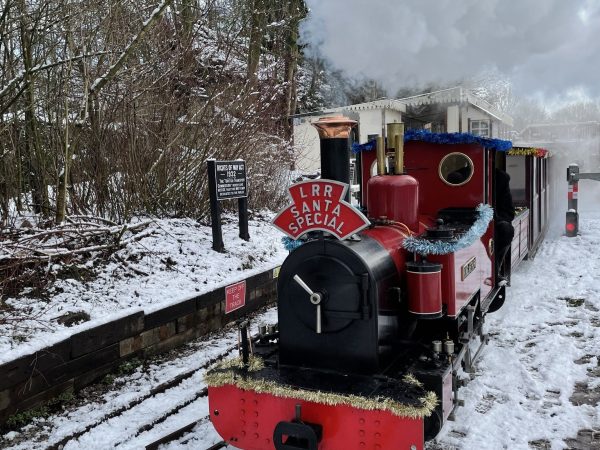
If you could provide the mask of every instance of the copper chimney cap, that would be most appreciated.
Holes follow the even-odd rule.
[[[352,128],[357,125],[357,121],[353,120],[341,115],[339,116],[335,116],[321,117],[317,122],[311,123],[318,131],[320,139],[343,138],[347,139],[349,136]]]

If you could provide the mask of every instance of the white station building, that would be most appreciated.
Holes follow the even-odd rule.
[[[296,169],[303,173],[313,173],[319,170],[319,141],[318,134],[312,123],[325,116],[344,115],[359,122],[356,138],[360,143],[367,142],[370,135],[382,135],[382,129],[387,123],[405,122],[407,129],[429,129],[434,132],[467,132],[486,137],[510,139],[510,131],[514,122],[511,117],[497,110],[487,102],[475,96],[469,91],[461,87],[457,87],[400,99],[384,99],[293,116],[294,142],[296,150]]]

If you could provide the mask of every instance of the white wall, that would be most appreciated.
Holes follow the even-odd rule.
[[[447,111],[446,132],[450,133],[459,132],[460,130],[459,126],[460,114],[459,105],[448,106]]]
[[[311,124],[321,117],[341,114],[355,118],[358,116],[359,124],[359,139],[361,143],[366,143],[369,134],[381,135],[382,121],[382,109],[350,110],[299,118],[294,119],[294,140],[296,151],[296,169],[305,173],[316,172],[320,167],[320,145],[317,131]],[[452,105],[447,108],[447,132],[469,132],[469,120],[487,120],[492,119],[492,137],[499,137],[500,123],[478,108],[471,105],[460,106]],[[402,122],[402,112],[392,110],[385,108],[385,123]]]
[[[526,189],[526,160],[525,156],[517,155],[512,156],[507,156],[506,163],[506,170],[509,174],[511,178],[510,183],[511,188],[518,189]]]
[[[499,136],[500,126],[500,122],[478,108],[471,105],[465,105],[460,108],[461,114],[461,132],[469,132],[469,119],[474,120],[491,120],[492,128],[492,136],[490,137],[496,138]],[[447,108],[449,109],[453,107]]]
[[[369,135],[374,134],[381,135],[382,127],[382,112],[381,108],[376,110],[367,110],[359,112],[359,131],[360,143],[366,143]],[[402,122],[402,114],[397,111],[385,109],[385,123]]]

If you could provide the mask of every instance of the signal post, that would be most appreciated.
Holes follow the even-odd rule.
[[[565,231],[567,237],[575,237],[578,233],[578,204],[579,180],[586,179],[600,181],[600,173],[580,173],[578,164],[570,164],[567,170],[568,192],[568,210],[566,214],[566,220]]]

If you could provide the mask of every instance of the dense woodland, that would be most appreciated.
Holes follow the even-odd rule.
[[[258,207],[272,204],[272,192],[291,163],[289,114],[296,109],[299,54],[297,25],[307,12],[302,1],[277,2],[270,0],[170,0],[156,1],[1,0],[0,17],[0,213],[5,224],[15,212],[32,210],[41,217],[62,222],[66,215],[97,215],[120,221],[138,214],[201,217],[207,209],[205,159],[214,157],[222,159],[246,158],[251,176],[251,204]]]
[[[34,212],[38,218],[60,223],[68,216],[95,215],[121,222],[137,215],[205,217],[207,210],[205,159],[246,159],[250,175],[250,204],[254,207],[277,207],[284,195],[277,196],[293,163],[290,114],[384,97],[410,95],[448,85],[429,85],[388,93],[374,81],[350,80],[332,69],[300,40],[300,26],[308,12],[303,0],[161,0],[124,1],[120,0],[0,0],[0,217],[6,226],[20,212]],[[510,84],[494,73],[462,82],[501,109],[515,115],[518,125],[550,119],[540,103],[519,100],[510,93]],[[576,118],[598,118],[598,104],[576,105]]]

